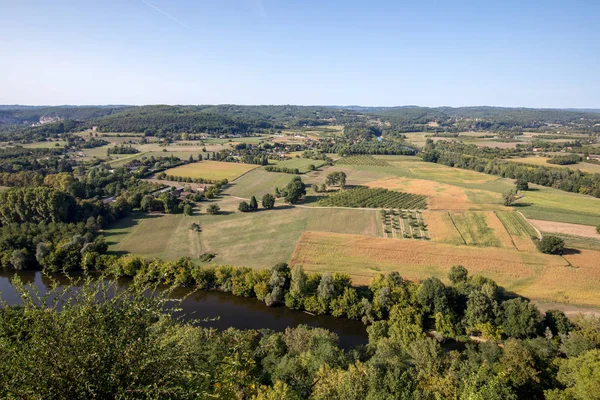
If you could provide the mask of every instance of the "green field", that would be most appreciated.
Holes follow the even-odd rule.
[[[291,159],[277,162],[277,167],[280,167],[294,169],[298,169],[300,173],[305,173],[311,170],[308,166],[312,165],[316,168],[318,168],[325,164],[325,161],[320,160],[316,160],[304,158],[293,158]]]
[[[517,203],[518,209],[528,218],[560,222],[566,222],[585,225],[596,225],[600,224],[600,199],[589,196],[566,192],[551,188],[544,187],[537,185],[530,185],[531,190],[522,192],[523,197]]]
[[[537,237],[537,233],[530,223],[525,220],[519,213],[515,212],[500,211],[496,211],[495,213],[505,227],[508,233],[513,236]]]
[[[466,245],[470,245],[488,247],[501,247],[501,244],[499,240],[495,235],[493,230],[489,227],[484,214],[482,213],[469,212],[465,213],[454,213],[450,215],[452,221],[462,237]]]
[[[23,147],[28,148],[60,148],[65,146],[66,145],[66,141],[47,141],[24,144]]]
[[[506,161],[540,166],[544,166],[550,168],[566,168],[574,170],[579,170],[584,172],[593,173],[600,173],[600,165],[591,163],[581,162],[576,164],[566,165],[559,165],[547,163],[550,157],[532,156],[534,157],[528,157],[508,159]]]
[[[224,180],[222,179],[232,180],[249,171],[257,167],[257,165],[252,164],[234,163],[214,161],[202,161],[188,164],[166,170],[165,173],[169,175],[194,178],[200,178],[212,180]]]
[[[364,187],[356,187],[356,188],[341,190],[327,196],[319,201],[319,206],[340,207],[373,208],[419,209],[425,209],[427,206],[427,201],[425,196],[399,192],[385,189],[372,189]]]
[[[238,200],[225,197],[217,201],[224,213],[220,215],[196,214],[192,216],[176,215],[152,215],[142,218],[141,216],[123,219],[105,232],[110,251],[114,253],[131,253],[171,260],[181,257],[189,257],[196,259],[205,252],[215,252],[214,263],[263,268],[289,260],[299,238],[304,231],[313,231],[343,233],[352,233],[370,236],[381,236],[380,223],[376,212],[364,210],[335,210],[281,207],[249,213],[236,212]],[[200,224],[202,232],[193,232],[188,227],[194,222]],[[201,202],[201,212],[209,203]]]
[[[344,157],[336,161],[336,164],[341,165],[354,165],[377,166],[391,166],[385,160],[368,155],[359,155],[357,156],[352,156]]]
[[[228,186],[225,193],[230,195],[248,199],[253,195],[260,199],[264,194],[269,193],[273,194],[275,192],[275,188],[284,188],[296,175],[291,174],[267,172],[262,168],[256,168],[232,182]]]

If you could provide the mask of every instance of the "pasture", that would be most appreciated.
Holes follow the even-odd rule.
[[[298,169],[300,173],[305,173],[311,171],[311,165],[317,168],[322,166],[327,162],[320,160],[316,160],[304,158],[292,158],[290,159],[276,162],[277,166],[278,167],[294,169]]]
[[[262,168],[255,168],[229,184],[225,192],[226,194],[243,198],[248,199],[253,195],[260,199],[264,194],[269,193],[273,194],[275,192],[275,188],[284,188],[292,179],[295,175],[291,174],[267,172]]]
[[[224,180],[222,179],[232,180],[249,171],[258,167],[257,165],[252,164],[234,163],[214,161],[202,161],[188,164],[169,169],[164,172],[168,175],[195,178],[200,178],[212,180]]]
[[[551,168],[568,168],[574,170],[579,170],[583,172],[592,173],[600,173],[600,164],[595,164],[583,162],[580,162],[576,164],[564,165],[559,165],[547,163],[550,157],[535,156],[531,157],[516,158],[506,159],[507,161],[546,167]]]
[[[324,273],[329,272],[349,273],[355,284],[367,284],[377,274],[397,271],[406,279],[419,280],[434,276],[447,282],[447,276],[451,266],[460,264],[466,267],[470,274],[480,274],[495,280],[498,284],[509,290],[536,300],[600,306],[600,299],[597,295],[597,288],[600,283],[600,272],[597,268],[598,251],[584,250],[577,254],[570,254],[563,257],[529,252],[521,252],[515,249],[469,246],[457,246],[426,241],[391,240],[380,238],[363,236],[313,232],[306,232],[302,236],[291,259],[291,265],[301,265],[308,271]]]
[[[201,202],[193,216],[152,214],[146,217],[136,216],[124,219],[113,225],[105,231],[110,252],[139,254],[148,258],[155,257],[171,260],[181,257],[189,257],[197,261],[200,255],[207,252],[216,253],[213,263],[262,268],[267,268],[279,262],[285,262],[289,260],[302,233],[307,230],[337,233],[349,233],[370,236],[381,236],[381,225],[376,211],[346,209],[340,210],[315,209],[283,206],[270,210],[264,210],[248,213],[237,212],[238,199],[225,196],[215,201],[221,207],[222,213],[218,215],[209,215],[202,211],[212,202]],[[202,232],[195,232],[189,229],[192,222],[201,225]]]

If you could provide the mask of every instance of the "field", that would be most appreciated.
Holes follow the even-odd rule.
[[[331,194],[319,201],[319,206],[342,207],[367,208],[386,208],[409,209],[425,209],[427,206],[427,200],[425,196],[387,190],[382,188],[374,189],[363,187],[356,187],[356,188],[341,190]]]
[[[203,161],[184,165],[166,170],[165,173],[169,175],[194,178],[202,178],[212,180],[224,180],[222,179],[232,180],[249,171],[257,167],[257,165],[252,164],[234,163],[214,161]]]
[[[302,235],[291,261],[291,265],[302,265],[307,271],[322,272],[340,272],[350,274],[356,284],[366,284],[377,274],[397,271],[405,278],[415,280],[423,279],[434,276],[446,281],[450,266],[460,264],[465,266],[471,274],[480,274],[493,279],[508,290],[538,300],[600,306],[600,299],[597,295],[597,288],[600,283],[600,272],[597,268],[597,262],[600,252],[588,250],[583,250],[578,254],[567,255],[563,257],[526,252],[503,248],[467,246],[456,246],[425,241],[390,240],[365,236],[310,232]]]
[[[426,225],[424,221],[423,212],[421,211],[397,210],[391,209],[389,210],[381,210],[381,215],[385,237],[390,238],[417,239],[429,240],[429,233]]]
[[[595,226],[600,224],[600,199],[589,196],[566,192],[551,188],[544,187],[536,185],[530,185],[531,190],[522,192],[523,197],[516,203],[519,209],[527,218],[541,220],[570,223]]]
[[[325,161],[320,160],[316,160],[304,158],[293,158],[291,159],[277,162],[277,167],[280,167],[294,169],[298,169],[300,173],[305,173],[311,170],[308,166],[312,165],[316,168],[320,167],[325,164]]]
[[[186,255],[199,262],[198,257],[205,252],[217,253],[212,263],[264,268],[283,261],[301,264],[308,270],[322,272],[349,272],[357,284],[367,283],[375,274],[396,271],[408,279],[422,279],[433,275],[445,279],[451,265],[463,264],[473,273],[479,273],[494,279],[511,291],[542,301],[600,306],[600,300],[596,294],[600,278],[597,261],[600,256],[600,240],[590,236],[576,236],[591,231],[600,220],[600,199],[533,185],[529,191],[524,191],[515,208],[502,206],[502,192],[515,187],[513,180],[424,162],[417,157],[401,156],[360,156],[346,158],[333,166],[328,165],[301,175],[309,193],[308,200],[296,206],[285,205],[279,198],[275,210],[244,213],[236,211],[239,201],[254,195],[260,200],[263,194],[284,188],[295,175],[268,172],[259,166],[208,161],[184,166],[196,168],[217,165],[227,168],[241,166],[253,168],[227,186],[222,196],[216,200],[224,212],[215,216],[203,213],[188,217],[180,215],[163,215],[134,220],[106,231],[111,251],[130,252],[171,260]],[[543,234],[556,234],[566,239],[569,250],[563,257],[539,254],[532,238],[539,234],[526,218],[544,221]],[[347,174],[347,189],[325,194],[312,193],[311,186],[324,183],[328,173],[341,170]],[[201,225],[202,233],[193,232],[188,229],[192,221]],[[565,230],[563,225],[546,221],[581,223]],[[294,157],[286,162],[315,162]],[[194,176],[208,177],[194,169]],[[202,211],[208,202],[201,202]]]
[[[137,217],[124,219],[110,228],[106,233],[109,250],[114,253],[131,253],[171,260],[181,257],[190,257],[196,261],[201,254],[212,251],[216,254],[213,263],[265,268],[289,260],[299,238],[306,229],[317,231],[341,233],[353,233],[368,236],[381,236],[380,224],[376,211],[346,209],[342,210],[278,207],[273,210],[248,213],[236,212],[239,200],[225,197],[218,202],[223,212],[221,215],[210,215],[197,211],[194,216],[174,215],[153,215],[143,218]],[[191,231],[189,226],[194,222],[201,225],[202,233]],[[202,210],[209,203],[201,202]]]
[[[532,156],[534,157],[528,157],[507,159],[507,161],[534,165],[547,167],[552,168],[568,168],[574,170],[579,170],[584,172],[593,173],[600,173],[600,165],[591,163],[581,162],[576,164],[566,165],[559,165],[546,163],[551,157]]]
[[[253,195],[260,199],[265,193],[274,193],[276,188],[284,188],[296,175],[291,174],[267,172],[262,168],[257,168],[250,171],[229,184],[225,192],[226,194],[247,199]]]
[[[391,166],[385,160],[376,158],[372,156],[368,155],[358,155],[356,156],[352,156],[344,157],[336,161],[336,164],[341,165],[355,165],[376,166]]]

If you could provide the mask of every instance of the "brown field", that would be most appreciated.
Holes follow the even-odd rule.
[[[429,196],[429,201],[428,206],[430,210],[456,210],[499,209],[500,195],[489,191],[474,189],[467,189],[460,187],[430,180],[399,177],[392,177],[390,178],[385,178],[365,183],[365,186],[376,188],[382,188]],[[490,201],[487,203],[476,203],[471,199],[478,195],[483,195],[479,197],[488,197]]]
[[[430,235],[430,239],[435,242],[445,243],[458,245],[465,244],[460,234],[453,224],[448,211],[424,211],[423,214]]]
[[[305,232],[301,237],[291,259],[291,265],[302,265],[306,270],[318,272],[341,272],[350,274],[355,284],[367,284],[377,274],[397,271],[406,279],[419,280],[434,276],[446,281],[451,266],[460,264],[466,267],[471,274],[479,274],[489,277],[508,290],[533,299],[556,302],[596,306],[600,306],[600,297],[596,294],[600,283],[600,266],[597,261],[600,256],[600,251],[584,250],[577,254],[568,255],[563,257],[530,252],[521,252],[515,249],[495,248],[484,248],[472,246],[460,246],[422,241],[391,240],[366,236],[311,232]]]
[[[596,231],[596,227],[592,226],[548,221],[529,219],[529,222],[533,224],[538,230],[550,233],[554,233],[563,234],[582,237],[593,238],[600,240],[600,235]]]

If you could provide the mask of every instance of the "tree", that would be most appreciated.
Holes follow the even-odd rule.
[[[184,215],[189,216],[191,216],[193,213],[193,208],[190,204],[186,204],[183,209],[183,211]]]
[[[600,234],[600,224],[596,226],[596,231],[599,235]]]
[[[329,173],[326,179],[326,184],[329,186],[339,185],[341,188],[345,188],[346,182],[347,177],[345,173],[340,171]]]
[[[563,254],[565,244],[564,240],[555,236],[549,235],[543,237],[537,244],[538,249],[543,253],[548,254]]]
[[[306,195],[306,187],[299,176],[295,176],[289,184],[287,185],[286,190],[285,199],[287,203],[293,204],[297,202],[302,196]]]
[[[509,337],[524,339],[530,337],[534,337],[537,333],[542,317],[536,306],[525,300],[517,298],[503,302],[501,307],[502,327],[503,333]]]
[[[516,190],[520,191],[523,190],[529,190],[528,181],[524,179],[517,179],[515,183],[516,185]]]
[[[262,199],[262,204],[263,208],[268,209],[273,209],[275,204],[275,197],[271,194],[268,193],[264,195]]]
[[[220,207],[216,204],[212,204],[208,206],[207,209],[208,214],[212,215],[216,215],[219,214],[220,210]]]
[[[517,199],[516,193],[514,189],[511,189],[503,193],[503,204],[506,206],[512,206],[515,202]]]
[[[454,265],[456,266],[452,266],[449,274],[449,278],[452,284],[455,285],[466,282],[467,281],[468,273],[467,269],[461,265]]]
[[[251,211],[250,205],[245,201],[241,201],[238,206],[238,210],[241,212],[247,212]]]
[[[580,356],[562,361],[557,376],[558,380],[567,387],[563,393],[565,396],[548,397],[548,398],[565,399],[600,399],[600,350],[594,349],[585,353]],[[557,390],[552,392],[561,392]]]
[[[193,163],[194,161],[193,155],[190,155],[188,161],[189,163]]]
[[[253,195],[250,200],[249,207],[250,207],[250,211],[253,211],[258,209],[258,205],[256,197]]]

